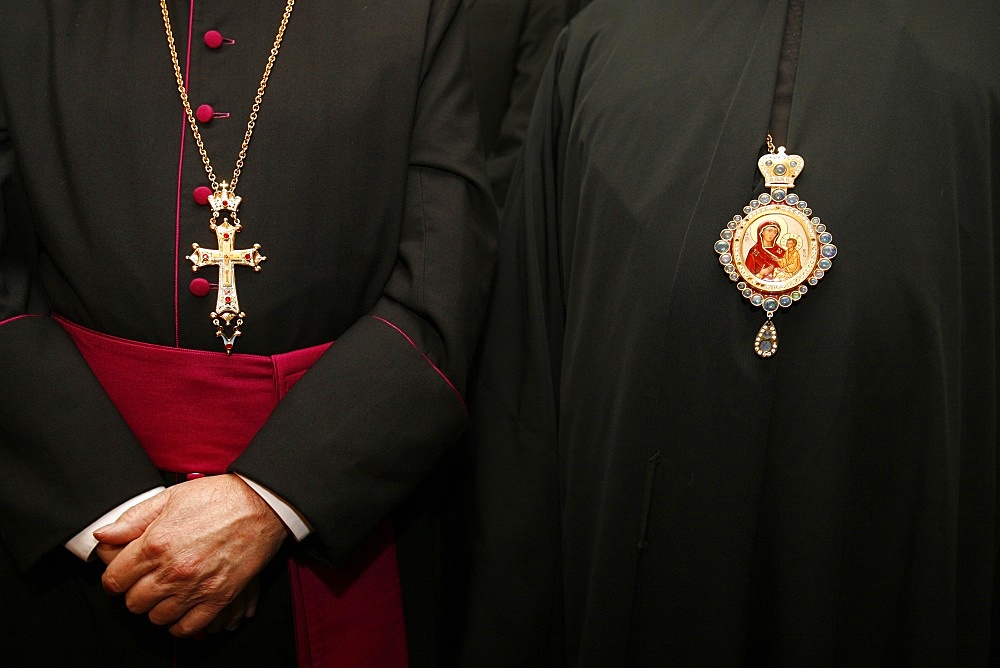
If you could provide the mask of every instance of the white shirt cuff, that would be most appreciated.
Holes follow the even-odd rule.
[[[269,490],[241,475],[236,474],[249,486],[272,508],[289,530],[297,541],[301,541],[312,532],[312,528],[300,513],[286,502]]]
[[[64,545],[72,553],[84,561],[91,561],[94,557],[93,553],[99,541],[92,535],[94,531],[115,521],[128,509],[156,495],[165,489],[161,486],[150,490],[125,502],[106,513],[89,525]]]

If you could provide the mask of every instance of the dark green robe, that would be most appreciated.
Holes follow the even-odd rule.
[[[829,274],[799,302],[775,315],[781,350],[761,360],[751,346],[765,315],[737,293],[712,250],[722,228],[760,189],[756,163],[768,129],[787,0],[599,0],[579,14],[559,40],[543,82],[501,230],[500,264],[473,396],[475,477],[470,527],[473,562],[464,654],[469,665],[984,665],[997,659],[996,569],[997,565],[998,229],[1000,218],[1000,7],[992,0],[957,3],[904,0],[807,2],[786,146],[807,161],[794,189],[827,224],[840,251]]]

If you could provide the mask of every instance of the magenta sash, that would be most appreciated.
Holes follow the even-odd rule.
[[[221,474],[237,458],[266,420],[279,401],[332,343],[268,357],[189,350],[141,343],[101,334],[56,317],[72,338],[87,363],[157,468],[164,470],[192,474]],[[334,568],[304,556],[289,560],[299,666],[404,666],[408,665],[406,636],[394,539],[388,522],[383,524],[343,563]]]

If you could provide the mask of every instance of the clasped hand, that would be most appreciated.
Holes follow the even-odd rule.
[[[256,576],[273,557],[289,531],[268,504],[236,475],[229,474],[196,479],[176,485],[126,511],[118,520],[94,533],[99,542],[96,553],[108,565],[101,580],[107,592],[125,595],[126,606],[133,613],[146,614],[155,625],[169,625],[170,634],[181,637],[235,627],[244,616],[253,616],[258,594]]]

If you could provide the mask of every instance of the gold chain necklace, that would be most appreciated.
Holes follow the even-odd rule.
[[[173,36],[166,0],[160,0],[162,17],[181,101],[213,192],[208,199],[212,209],[211,229],[217,234],[218,249],[206,249],[192,243],[193,253],[185,258],[193,263],[192,270],[196,272],[203,266],[219,266],[219,275],[217,304],[210,317],[217,328],[216,336],[222,339],[227,354],[231,353],[235,340],[242,334],[240,330],[245,313],[240,310],[235,284],[235,265],[253,266],[255,272],[261,270],[260,263],[267,259],[259,253],[260,245],[256,243],[251,249],[234,249],[235,235],[242,229],[236,214],[242,199],[235,192],[271,71],[281,46],[283,36],[293,9],[295,0],[288,0],[253,103],[246,131],[230,182],[217,181],[189,100]],[[217,222],[222,211],[227,212],[221,224]]]

